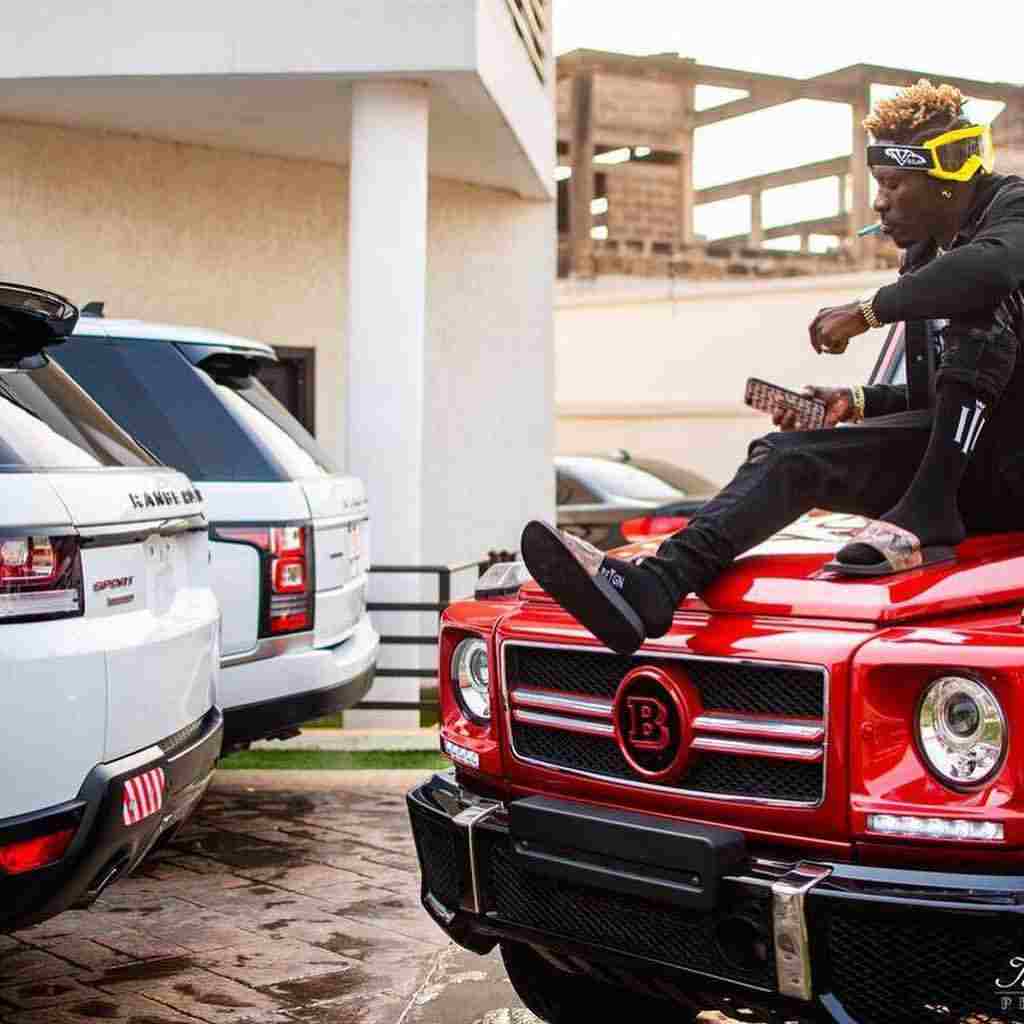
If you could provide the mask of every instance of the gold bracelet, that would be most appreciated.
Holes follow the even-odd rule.
[[[854,410],[853,422],[861,422],[865,417],[865,396],[863,387],[859,385],[851,386],[851,394]]]
[[[874,311],[872,301],[873,297],[867,297],[860,300],[858,304],[859,308],[866,323],[869,328],[879,328],[883,326],[881,322]]]

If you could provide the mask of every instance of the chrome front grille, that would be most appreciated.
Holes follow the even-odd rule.
[[[803,805],[818,805],[824,794],[826,735],[826,673],[822,668],[691,657],[624,657],[601,651],[526,645],[513,642],[504,644],[503,680],[507,696],[513,752],[522,760],[638,785],[647,785],[719,799],[771,801]],[[623,753],[615,731],[614,696],[624,676],[641,665],[683,671],[700,705],[690,708],[688,739],[691,755],[683,775],[669,783],[654,783],[644,777]]]

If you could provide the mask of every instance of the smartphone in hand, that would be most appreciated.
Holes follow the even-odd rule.
[[[750,407],[773,415],[781,407],[789,408],[796,411],[800,428],[808,430],[824,428],[827,408],[822,400],[755,378],[749,378],[746,385],[745,402]]]

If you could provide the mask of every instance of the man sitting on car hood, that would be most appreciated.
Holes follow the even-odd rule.
[[[522,554],[534,577],[556,600],[613,650],[626,653],[669,631],[675,607],[689,591],[702,592],[740,555],[815,506],[873,518],[826,568],[838,573],[876,576],[951,558],[967,532],[1024,529],[1024,436],[1018,416],[1024,401],[1024,363],[1018,354],[1024,328],[1024,180],[994,174],[990,130],[963,117],[964,98],[956,88],[923,81],[878,104],[863,124],[875,139],[866,154],[879,189],[874,205],[886,234],[906,253],[899,280],[858,301],[820,311],[810,325],[811,343],[818,352],[841,354],[852,338],[884,324],[905,322],[909,368],[930,344],[941,351],[934,397],[927,386],[811,389],[828,406],[825,429],[797,431],[794,415],[781,409],[774,420],[783,430],[754,441],[735,478],[693,518],[686,528],[663,541],[655,556],[628,561],[611,557],[537,520],[525,526]],[[852,422],[854,429],[832,430],[839,422]]]

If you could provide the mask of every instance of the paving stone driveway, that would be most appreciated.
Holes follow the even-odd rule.
[[[12,936],[0,936],[0,1022],[8,1024],[80,1024],[84,1021],[115,1021],[124,1024],[298,1024],[426,1024],[436,1016],[456,1024],[437,1004],[439,976],[458,986],[450,971],[455,951],[418,905],[419,874],[404,807],[404,791],[420,775],[404,773],[224,773],[219,774],[201,810],[174,844],[132,877],[113,886],[91,910],[70,912]],[[529,1021],[494,959],[473,958],[476,982],[487,977],[486,1007],[464,1021]]]

